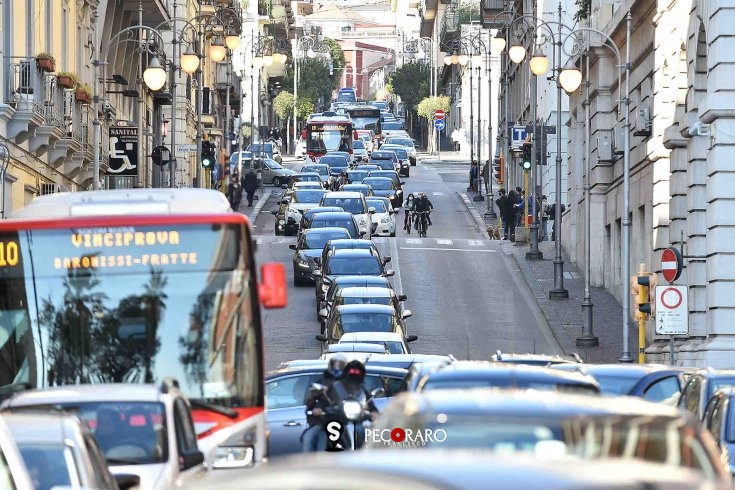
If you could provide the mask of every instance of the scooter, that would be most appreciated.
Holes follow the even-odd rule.
[[[329,398],[327,394],[327,387],[317,383],[311,384],[311,389],[322,392],[331,404],[324,409],[324,419],[329,420],[337,420],[342,424],[343,430],[336,445],[344,450],[355,450],[362,446],[364,431],[357,431],[358,424],[367,425],[372,419],[372,415],[368,408],[368,401],[385,393],[384,388],[378,388],[372,391],[370,398],[366,397],[364,390],[360,389],[356,392],[351,392],[342,382],[338,381],[333,384],[336,399]],[[306,415],[312,415],[312,411],[308,411]],[[351,431],[346,430],[351,426]]]

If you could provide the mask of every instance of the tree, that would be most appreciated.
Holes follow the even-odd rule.
[[[428,119],[433,119],[436,110],[440,109],[448,114],[450,110],[450,104],[449,97],[445,95],[441,95],[439,96],[432,96],[424,98],[417,106],[417,112],[419,116]]]
[[[330,101],[333,89],[331,83],[325,83],[325,80],[330,80],[329,69],[325,61],[318,59],[308,59],[301,61],[299,69],[300,73],[298,87],[298,99],[310,101],[315,107],[319,100]]]
[[[292,93],[285,91],[281,91],[275,98],[273,102],[273,107],[276,114],[281,120],[287,120],[293,115],[294,107],[294,97]]]
[[[296,114],[298,120],[303,120],[307,119],[309,115],[313,113],[315,108],[313,102],[303,99],[300,96],[296,103]]]
[[[328,45],[333,68],[337,67],[338,68],[346,66],[346,61],[343,50],[337,42],[330,38],[324,38],[323,40],[324,44]],[[333,81],[331,87],[332,91],[340,88],[341,70],[333,70],[329,78]],[[331,98],[331,91],[330,96]]]
[[[390,91],[400,97],[409,112],[415,113],[418,103],[429,95],[429,76],[430,72],[425,69],[426,65],[422,63],[412,62],[403,65],[391,74],[388,85]]]

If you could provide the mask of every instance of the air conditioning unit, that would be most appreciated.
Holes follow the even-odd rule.
[[[650,107],[646,106],[639,106],[636,110],[635,132],[634,133],[635,136],[650,136],[652,133],[651,129],[652,123],[651,112]]]
[[[597,160],[601,163],[611,163],[615,160],[613,158],[614,152],[614,142],[613,144],[614,134],[612,130],[602,130],[598,133],[597,140]]]

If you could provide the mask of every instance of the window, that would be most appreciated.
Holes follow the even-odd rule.
[[[174,404],[174,422],[176,429],[177,442],[179,454],[190,453],[198,450],[195,430],[194,429],[190,411],[183,399],[177,398]]]
[[[663,402],[670,405],[675,403],[680,393],[680,388],[676,376],[671,376],[657,381],[648,387],[644,392],[643,398],[649,401],[656,402]]]
[[[679,406],[685,409],[699,418],[701,390],[702,388],[702,380],[701,376],[693,376],[684,389]]]
[[[315,373],[305,373],[303,374],[277,378],[266,383],[266,410],[296,407],[303,405],[304,399],[309,386],[314,383],[319,375]]]
[[[98,445],[93,437],[89,435],[85,435],[83,439],[90,460],[92,469],[94,473],[94,477],[96,484],[96,488],[102,489],[109,488],[115,488],[115,486],[110,480],[108,471],[106,470],[107,464]]]
[[[720,444],[722,440],[723,412],[723,408],[724,398],[714,398],[711,409],[709,429],[716,442]]]

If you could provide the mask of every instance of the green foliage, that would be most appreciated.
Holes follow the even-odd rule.
[[[428,119],[433,119],[436,110],[440,109],[444,110],[445,114],[448,114],[450,110],[450,101],[448,96],[444,95],[434,96],[424,98],[417,106],[417,112],[419,116]]]
[[[285,91],[280,91],[273,101],[273,107],[276,114],[281,120],[286,120],[292,116],[294,107],[294,97],[292,93]]]
[[[252,131],[252,127],[248,121],[247,123],[243,123],[241,126],[241,131],[242,137],[246,140],[247,140],[251,137]]]
[[[575,4],[578,6],[578,10],[573,19],[578,22],[588,19],[590,15],[591,4],[591,0],[575,0]]]
[[[416,113],[416,108],[420,101],[429,96],[429,80],[430,72],[426,69],[426,65],[422,63],[413,62],[411,63],[406,63],[391,74],[389,82],[387,86],[390,92],[400,96],[408,111]]]
[[[323,43],[329,46],[331,59],[332,59],[333,67],[343,67],[346,65],[346,61],[343,50],[337,42],[330,38],[324,38]],[[330,77],[332,81],[332,90],[340,88],[341,70],[333,70],[333,73]]]
[[[296,114],[298,120],[303,120],[307,119],[309,115],[313,113],[315,108],[313,101],[302,99],[300,96],[296,103]]]
[[[481,21],[480,10],[480,5],[479,1],[469,1],[467,2],[462,2],[459,7],[457,11],[458,14],[459,24],[469,24],[473,21]]]
[[[318,59],[308,59],[300,62],[300,71],[298,89],[298,100],[307,99],[314,105],[322,96],[325,101],[330,101],[333,89],[332,84],[324,82],[330,80],[328,67],[324,60]]]

